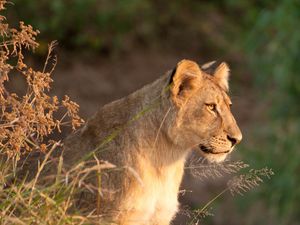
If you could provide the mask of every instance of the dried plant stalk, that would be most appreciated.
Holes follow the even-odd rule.
[[[270,169],[266,167],[261,169],[251,169],[247,172],[239,175],[234,176],[227,182],[227,186],[218,194],[212,199],[208,202],[200,209],[192,210],[191,215],[192,219],[190,224],[198,224],[200,220],[210,215],[212,215],[210,206],[214,202],[222,196],[229,191],[232,195],[237,194],[242,195],[247,192],[258,186],[262,183],[264,178],[270,179],[275,173]],[[237,162],[229,163],[227,162],[225,166],[221,165],[216,169],[214,166],[212,169],[213,172],[209,171],[210,167],[206,167],[206,165],[202,166],[201,165],[197,167],[204,168],[204,170],[200,173],[200,177],[211,177],[215,178],[226,174],[237,173],[241,169],[248,167],[248,165],[241,162]],[[209,175],[203,175],[206,171]],[[222,173],[222,168],[224,170]],[[197,174],[198,178],[198,172]]]
[[[201,158],[192,157],[189,162],[189,164],[184,168],[188,170],[189,170],[194,177],[198,179],[212,178],[214,179],[219,178],[227,174],[232,174],[236,173],[242,169],[249,167],[249,165],[241,161],[232,162],[227,160],[223,162],[219,163],[212,163],[208,162],[205,158]]]
[[[62,125],[70,124],[73,129],[81,125],[83,121],[78,115],[79,106],[75,103],[67,96],[60,102],[57,96],[50,96],[49,92],[52,82],[51,75],[56,65],[57,59],[53,51],[58,42],[52,42],[49,46],[48,53],[44,67],[42,71],[38,71],[27,65],[24,61],[23,49],[34,51],[40,45],[36,42],[36,38],[39,32],[23,22],[20,22],[18,28],[10,28],[4,16],[0,16],[0,33],[1,37],[0,48],[0,153],[18,159],[20,154],[34,150],[45,151],[51,148],[52,142],[44,143],[44,138],[56,130],[59,132]],[[20,76],[23,76],[26,81],[26,86],[22,89],[27,90],[23,97],[7,90],[6,85],[12,73],[16,73]],[[66,109],[65,115],[60,119],[56,119],[54,115],[62,106]],[[4,10],[6,1],[1,0],[0,3],[0,10]],[[70,122],[66,121],[67,115],[70,119]],[[15,61],[16,63],[10,63]]]
[[[265,168],[259,169],[258,170],[252,169],[249,170],[248,173],[243,174],[234,177],[228,181],[227,186],[228,190],[230,191],[232,195],[237,194],[244,195],[242,194],[256,187],[261,183],[263,183],[263,178],[266,178],[271,179],[271,176],[275,173],[270,169],[266,167]]]

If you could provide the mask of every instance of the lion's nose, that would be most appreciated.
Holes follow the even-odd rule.
[[[236,145],[239,141],[240,143],[241,138],[232,137],[228,135],[227,134],[227,139],[231,142],[232,146]]]

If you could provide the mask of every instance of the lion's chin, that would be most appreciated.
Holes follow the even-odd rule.
[[[201,151],[202,156],[210,162],[216,162],[216,163],[224,161],[228,155],[231,151],[231,150],[216,151],[206,147],[202,145],[199,145],[200,153]]]
[[[201,151],[202,156],[210,162],[218,163],[224,161],[228,155],[228,153],[221,153],[217,154],[205,153]]]

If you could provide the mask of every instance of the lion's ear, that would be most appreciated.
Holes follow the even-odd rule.
[[[228,66],[225,62],[222,62],[217,68],[214,73],[214,76],[217,82],[220,86],[222,88],[227,92],[229,91],[229,87],[228,83],[230,72],[230,70]]]
[[[172,99],[177,106],[181,106],[185,104],[187,101],[189,99],[200,84],[202,77],[202,73],[197,63],[194,62],[189,60],[183,60],[178,63],[173,75],[171,89],[170,87],[171,95]]]

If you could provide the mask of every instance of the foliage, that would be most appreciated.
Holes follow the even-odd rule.
[[[119,48],[121,48],[123,39],[130,38],[130,34],[137,25],[142,25],[144,20],[138,19],[147,13],[148,1],[127,0],[125,1],[111,1],[103,0],[99,1],[91,0],[70,0],[66,1],[62,0],[44,1],[40,1],[38,5],[35,0],[14,0],[17,15],[12,15],[13,18],[20,17],[27,22],[38,28],[42,31],[44,40],[51,39],[59,39],[62,44],[66,47],[71,47],[75,46],[101,50]],[[139,33],[138,29],[134,32]]]
[[[297,75],[300,70],[300,66],[297,60],[299,58],[300,38],[300,32],[295,32],[295,27],[297,27],[300,16],[299,8],[300,4],[298,1],[289,0],[285,0],[274,4],[270,3],[265,5],[257,14],[256,19],[252,21],[253,26],[247,34],[246,45],[246,50],[250,53],[249,60],[255,73],[262,74],[256,76],[257,80],[264,83],[269,87],[273,89],[273,93],[270,93],[275,100],[276,107],[276,116],[281,117],[298,116],[300,112],[300,107],[295,104],[299,101],[300,91],[300,77]]]
[[[281,121],[272,124],[262,123],[261,126],[265,126],[265,128],[260,130],[254,130],[251,132],[256,138],[255,142],[241,149],[244,153],[243,155],[248,158],[252,165],[259,166],[266,166],[273,168],[276,174],[274,179],[270,180],[266,186],[261,187],[257,193],[251,193],[247,196],[238,200],[239,203],[244,212],[251,207],[252,204],[259,201],[264,201],[265,205],[269,206],[266,213],[270,216],[263,216],[258,220],[263,223],[270,223],[269,218],[276,219],[276,224],[292,224],[296,221],[299,221],[299,202],[300,192],[298,188],[300,181],[297,175],[299,168],[298,160],[300,156],[298,149],[299,143],[299,135],[300,131],[299,126],[299,120],[289,120],[283,125]],[[254,221],[250,224],[256,224],[259,221]],[[256,146],[258,142],[260,147],[253,147],[252,145]]]
[[[245,144],[243,152],[244,156],[251,159],[251,164],[259,166],[266,165],[274,169],[276,175],[276,179],[271,180],[268,185],[268,191],[264,187],[256,195],[252,194],[249,198],[244,198],[240,200],[244,206],[259,201],[265,201],[266,205],[270,206],[268,212],[271,216],[276,218],[277,224],[291,224],[299,220],[299,210],[300,206],[298,201],[300,194],[299,187],[300,181],[297,175],[300,168],[297,160],[300,156],[298,151],[300,143],[300,122],[299,117],[300,109],[299,105],[300,89],[300,75],[299,77],[300,65],[298,62],[300,45],[300,32],[294,29],[299,26],[300,15],[299,10],[299,1],[289,0],[281,1],[262,1],[243,3],[237,3],[233,1],[228,1],[228,6],[233,8],[245,16],[240,20],[244,27],[239,31],[242,35],[236,38],[241,50],[245,52],[248,69],[252,72],[260,104],[268,105],[269,109],[265,113],[267,117],[267,121],[259,121],[252,124],[252,130],[250,134],[254,139],[251,144]],[[260,221],[260,223],[267,223],[267,221]]]
[[[42,45],[50,39],[59,40],[64,48],[69,49],[78,48],[91,51],[104,53],[104,54],[124,51],[132,49],[133,47],[148,46],[166,46],[175,45],[182,48],[193,47],[192,43],[197,43],[200,38],[202,47],[209,46],[210,48],[219,49],[226,41],[223,40],[224,35],[220,35],[224,30],[228,33],[232,33],[232,27],[228,26],[220,20],[227,18],[218,18],[217,12],[224,4],[206,1],[200,2],[189,0],[166,1],[162,0],[151,1],[149,0],[119,0],[115,1],[105,0],[95,1],[97,0],[64,0],[40,1],[37,5],[35,0],[14,0],[16,13],[9,15],[12,19],[17,20],[20,18],[42,31]],[[202,35],[214,36],[213,40],[209,38],[202,38]],[[187,47],[185,37],[189,37],[190,46]],[[204,20],[209,17],[212,21]],[[43,51],[44,47],[39,50]]]

